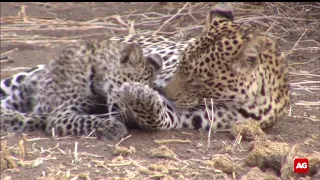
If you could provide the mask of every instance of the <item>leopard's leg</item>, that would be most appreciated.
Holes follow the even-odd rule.
[[[153,89],[148,86],[138,83],[124,83],[121,88],[120,93],[120,101],[123,105],[132,115],[132,120],[136,122],[139,126],[145,129],[158,130],[165,130],[177,128],[181,128],[180,120],[178,115],[173,111],[172,106],[169,105],[166,100]]]
[[[29,98],[33,95],[27,92],[29,92],[27,88],[23,85],[18,85],[20,86],[15,89],[12,89],[12,90],[9,95],[1,99],[1,108],[15,110],[21,112],[30,112],[32,108],[31,98]]]
[[[40,129],[44,129],[45,126],[46,116],[45,114],[27,113],[22,113],[18,111],[9,109],[1,108],[0,123],[0,127],[1,131],[14,132],[25,132],[32,131]]]
[[[41,64],[36,66],[25,70],[25,71],[17,73],[10,77],[2,80],[0,84],[0,95],[1,99],[3,99],[8,96],[12,95],[13,91],[14,91],[19,88],[21,84],[23,84],[26,80],[33,79],[31,80],[36,80],[37,77],[35,77],[35,75],[38,76],[40,71],[40,74],[43,70],[45,66],[44,64]]]
[[[67,101],[62,104],[51,112],[47,120],[46,132],[50,134],[52,133],[52,128],[57,135],[62,136],[71,135],[76,136],[83,135],[87,136],[88,135],[96,136],[102,139],[118,140],[122,137],[127,134],[127,129],[124,123],[119,120],[120,117],[114,116],[108,114],[104,115],[98,114],[88,114],[82,109],[87,109],[85,104],[91,100],[81,101],[86,103],[76,103],[72,102]],[[79,104],[81,104],[82,107],[79,107]]]
[[[27,72],[22,72],[16,75],[9,79],[4,80],[1,84],[1,91],[7,95],[2,97],[1,98],[1,106],[2,108],[15,110],[23,113],[32,112],[33,112],[37,100],[36,100],[38,88],[38,82],[41,81],[44,71],[43,69],[35,71],[31,74],[25,73]],[[11,80],[10,84],[8,81]],[[10,87],[5,87],[8,86]]]
[[[23,73],[18,74],[14,81],[14,84],[12,84],[10,94],[3,99],[1,99],[1,130],[5,131],[18,132],[22,132],[33,131],[37,129],[44,129],[47,115],[46,113],[38,113],[34,110],[37,106],[41,106],[37,100],[38,94],[37,95],[38,85],[38,80],[42,81],[41,80],[43,72],[39,70],[23,76]]]

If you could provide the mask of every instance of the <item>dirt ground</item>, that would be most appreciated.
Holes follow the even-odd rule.
[[[137,130],[130,131],[128,138],[121,142],[103,141],[88,137],[77,137],[53,138],[41,132],[33,132],[26,135],[18,134],[10,134],[1,137],[1,151],[10,154],[13,167],[5,168],[1,161],[1,179],[133,179],[239,179],[253,167],[243,165],[241,169],[228,173],[210,164],[211,159],[219,154],[230,158],[233,162],[241,164],[250,151],[250,142],[244,141],[236,141],[227,133],[214,133],[210,139],[211,145],[207,149],[208,137],[206,132],[184,129],[175,131],[157,132],[144,132]],[[157,31],[161,34],[168,34],[181,30],[185,30],[192,36],[200,35],[206,14],[214,3],[192,3],[176,16],[174,16],[185,4],[179,3],[29,3],[1,2],[1,56],[7,58],[12,63],[1,63],[1,78],[8,77],[26,67],[32,67],[38,64],[45,63],[56,56],[69,44],[76,43],[80,39],[96,38],[103,39],[117,35],[125,35],[134,30],[137,33],[149,34],[153,31]],[[290,80],[292,91],[292,102],[288,115],[280,119],[274,127],[266,132],[268,140],[288,143],[290,147],[300,144],[300,150],[308,154],[319,152],[320,147],[320,52],[319,3],[292,4],[278,3],[257,3],[247,4],[239,3],[235,8],[235,20],[247,22],[268,31],[280,43],[283,50],[287,55],[290,71]],[[261,15],[287,17],[263,21],[257,18]],[[279,172],[268,169],[262,170],[280,178]],[[160,149],[167,153],[160,158],[154,151]],[[157,140],[170,140],[174,141],[163,144]],[[135,24],[133,29],[130,23]],[[314,176],[310,179],[319,178]]]

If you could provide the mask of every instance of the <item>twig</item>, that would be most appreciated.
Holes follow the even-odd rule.
[[[31,139],[26,139],[27,142],[39,141],[40,140],[51,140],[52,138],[33,138]],[[72,139],[75,137],[65,137],[57,138],[57,137],[53,139],[59,140],[68,139]]]
[[[292,114],[292,105],[290,105],[288,112],[288,116],[290,116],[291,118]]]
[[[51,133],[52,137],[55,137],[55,128],[53,126],[51,129]]]
[[[87,138],[91,136],[96,130],[95,129],[91,131],[86,137]]]
[[[159,144],[174,143],[191,143],[191,141],[189,140],[185,140],[173,139],[170,139],[166,140],[154,140],[155,143]]]
[[[105,164],[108,166],[112,167],[125,166],[131,165],[133,162],[129,161],[131,162],[129,162],[118,164]]]
[[[21,9],[18,13],[18,17],[21,17],[25,23],[29,23],[31,21],[28,21],[26,11],[26,7],[27,6],[23,5],[22,4]]]
[[[320,122],[320,119],[314,118],[316,119],[304,116],[292,116],[290,117],[299,118],[304,118],[312,121],[319,122]]]
[[[320,83],[320,81],[304,81],[304,82],[290,83],[291,85],[295,85],[308,84],[315,84]]]
[[[303,18],[286,17],[282,16],[256,16],[254,17],[248,17],[240,18],[237,20],[234,21],[236,22],[240,22],[245,20],[249,21],[247,20],[260,19],[275,19],[290,20],[295,21],[293,20],[300,21],[307,21],[307,19]],[[309,19],[309,21],[315,22],[319,20],[316,19]]]
[[[132,136],[133,135],[128,135],[128,136],[124,138],[120,138],[122,139],[115,145],[115,147],[118,146],[124,141]]]
[[[278,19],[277,17],[276,21],[275,19],[271,26],[267,29],[265,33],[269,33],[269,32],[274,26]]]
[[[210,123],[210,127],[208,135],[207,148],[208,149],[209,149],[211,141],[211,135],[213,124],[214,120],[213,122],[214,116],[214,110],[213,106],[214,106],[213,100],[211,97],[211,118],[209,115],[209,111],[206,101],[206,99],[204,99],[205,104],[206,108],[206,112],[208,115],[208,116]]]
[[[290,63],[289,66],[294,65],[302,65],[307,64],[311,62],[317,60],[315,59],[320,59],[319,57],[315,58],[314,58],[308,61],[299,63]]]
[[[296,104],[296,105],[311,106],[320,106],[320,101],[316,102],[304,101],[300,101],[294,104]]]
[[[75,161],[78,162],[79,160],[78,146],[78,142],[75,142],[74,153],[73,153]]]
[[[18,48],[14,48],[14,49],[7,51],[1,54],[0,56],[3,56],[4,55],[15,51],[19,49]]]
[[[167,20],[161,25],[159,29],[158,29],[152,34],[155,35],[169,22],[173,19],[185,9],[189,4],[189,3],[190,2],[186,3],[185,4],[177,13]]]
[[[300,37],[291,50],[291,53],[293,51],[300,41],[301,39],[307,31],[309,29],[307,28],[306,28],[302,35]]]
[[[320,75],[314,74],[298,73],[294,72],[289,72],[289,74],[296,75],[307,76],[316,77],[320,77]]]

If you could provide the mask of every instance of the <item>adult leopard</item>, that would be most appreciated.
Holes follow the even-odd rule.
[[[232,7],[229,2],[212,10],[207,16],[205,29],[204,33],[186,48],[179,56],[179,63],[169,72],[174,73],[161,91],[163,96],[149,87],[136,83],[125,83],[122,87],[121,100],[139,121],[141,126],[157,129],[169,129],[182,127],[209,130],[211,126],[214,131],[229,130],[236,121],[241,122],[252,120],[258,121],[263,129],[270,127],[286,112],[286,108],[290,102],[288,75],[288,66],[285,57],[273,39],[253,28],[234,23]],[[205,109],[205,99],[212,100],[213,112],[207,113]],[[207,120],[213,119],[212,126]]]

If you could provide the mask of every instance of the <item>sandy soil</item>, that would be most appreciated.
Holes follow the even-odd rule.
[[[238,179],[249,171],[251,167],[243,165],[241,170],[227,174],[207,163],[213,155],[220,154],[231,157],[234,162],[241,163],[250,151],[250,143],[245,141],[238,143],[228,133],[221,133],[213,134],[211,138],[211,146],[207,149],[207,133],[193,130],[181,130],[162,132],[143,132],[136,130],[132,130],[129,137],[116,147],[117,142],[98,140],[94,138],[51,138],[41,132],[29,133],[26,137],[19,134],[11,134],[1,137],[2,149],[3,153],[5,144],[17,167],[9,169],[1,167],[1,179],[54,179],[69,179],[73,178],[84,179],[213,179]],[[7,56],[14,63],[1,63],[1,78],[7,77],[19,71],[11,68],[24,67],[31,67],[41,63],[46,63],[60,53],[68,44],[75,43],[77,39],[98,38],[103,39],[115,35],[123,35],[128,34],[128,27],[123,25],[113,29],[101,26],[95,26],[76,28],[71,22],[87,22],[98,17],[107,17],[118,14],[122,17],[132,14],[155,12],[168,15],[176,13],[184,4],[176,3],[17,3],[1,2],[1,26],[8,29],[1,28],[1,55]],[[290,147],[299,144],[301,151],[309,154],[320,150],[320,109],[319,79],[320,75],[320,55],[319,51],[320,35],[314,21],[303,23],[294,31],[287,32],[281,36],[276,36],[276,30],[271,29],[285,52],[293,50],[288,56],[292,89],[292,103],[289,115],[284,117],[271,129],[266,132],[268,140],[288,143]],[[179,27],[196,26],[201,26],[204,19],[206,14],[195,13],[191,15],[184,15],[173,19],[167,26],[163,27],[162,32],[175,32]],[[168,140],[166,139],[185,140],[164,144],[170,150],[169,156],[160,158],[153,154],[153,149],[162,146],[155,140]],[[135,26],[135,31],[139,33],[158,29],[167,18],[152,25],[143,24]],[[15,25],[14,21],[24,16],[17,16],[23,4],[26,6],[26,19],[24,28]],[[70,23],[68,28],[66,24],[58,25],[52,25],[49,21],[58,19]],[[47,24],[28,23],[32,18],[48,20]],[[189,31],[192,36],[201,33],[201,28],[195,28]],[[140,19],[134,16],[129,18],[139,24]],[[266,169],[266,172],[280,176],[274,171]],[[240,9],[235,8],[236,15],[241,14]],[[125,150],[118,150],[118,146],[128,148]],[[301,13],[301,18],[305,18],[305,13]],[[21,153],[22,149],[26,149],[26,153]],[[258,14],[259,10],[252,12]]]

